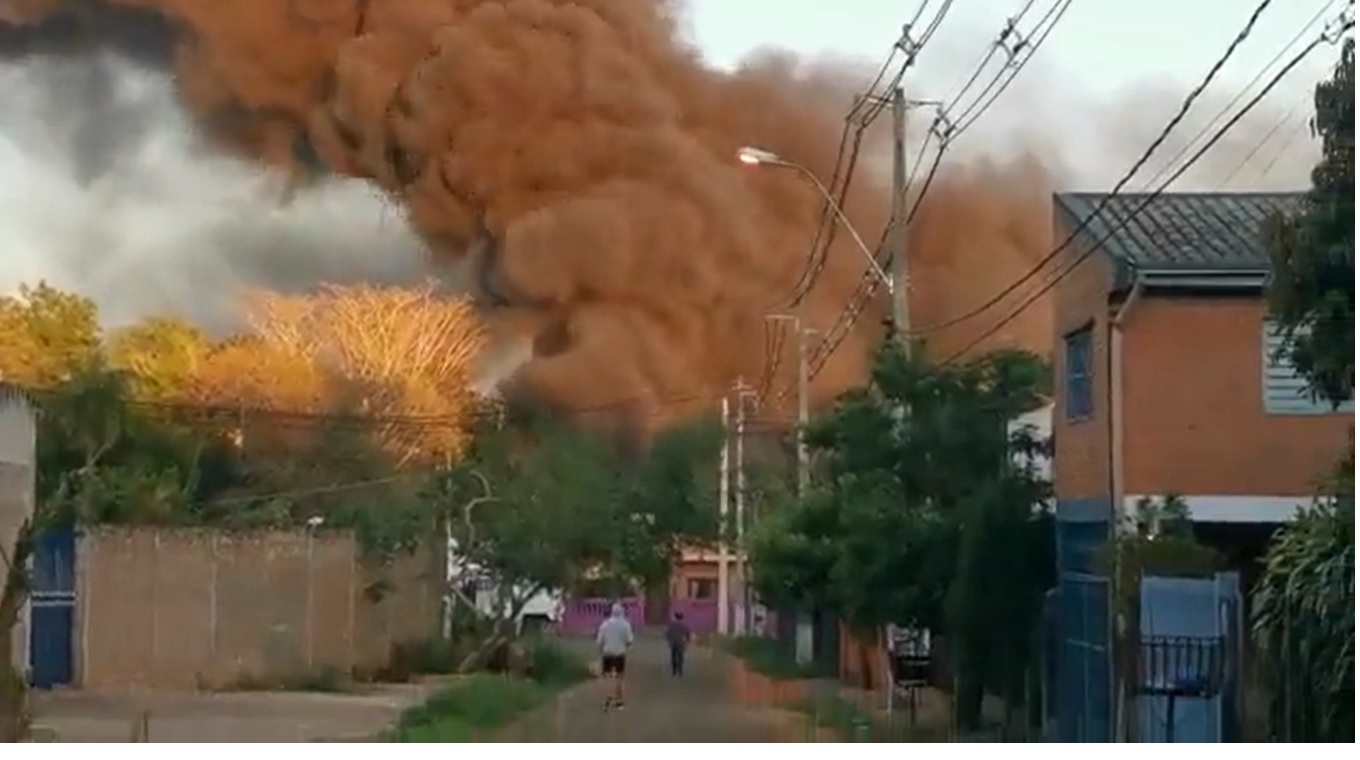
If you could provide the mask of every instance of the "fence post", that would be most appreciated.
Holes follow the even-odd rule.
[[[215,529],[209,532],[210,581],[208,585],[209,589],[209,627],[210,645],[209,650],[214,664],[218,653],[219,595],[219,565],[220,561],[219,546],[219,534]]]
[[[305,621],[304,659],[309,673],[314,665],[313,655],[314,647],[313,641],[314,631],[313,586],[315,581],[314,566],[314,536],[313,531],[309,526],[306,532],[306,564],[305,607],[304,611]]]
[[[151,673],[156,673],[159,666],[159,603],[160,537],[160,528],[152,528],[153,545],[152,558],[151,598],[151,661],[148,665]]]

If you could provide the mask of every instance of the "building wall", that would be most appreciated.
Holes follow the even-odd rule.
[[[1262,298],[1189,298],[1145,297],[1130,313],[1125,323],[1124,422],[1126,494],[1309,496],[1318,478],[1345,448],[1353,418],[1351,414],[1299,415],[1266,414],[1263,399],[1262,323],[1267,313]]]
[[[13,552],[18,531],[25,520],[33,513],[34,493],[36,425],[33,408],[25,395],[11,387],[0,383],[0,546],[6,558]],[[10,653],[0,652],[0,657],[8,656],[12,664],[22,671],[27,667],[28,614],[26,609],[21,611],[19,624],[12,632]],[[8,563],[0,558],[0,589],[4,586],[8,571]]]
[[[1054,490],[1061,510],[1064,502],[1076,500],[1108,502],[1110,495],[1107,361],[1108,353],[1109,292],[1113,277],[1112,265],[1104,255],[1095,253],[1089,256],[1054,288],[1054,321],[1053,364],[1056,401],[1053,422],[1054,450]],[[1064,382],[1067,370],[1064,340],[1066,335],[1087,325],[1093,327],[1091,356],[1093,413],[1079,420],[1069,420]],[[1084,244],[1074,246],[1073,255],[1084,251],[1088,248]]]
[[[228,533],[207,530],[122,528],[86,530],[77,549],[77,605],[74,643],[77,685],[89,688],[131,687],[206,688],[311,675],[325,668],[372,673],[388,665],[392,644],[429,638],[439,631],[443,592],[442,570],[433,560],[443,552],[425,551],[395,559],[387,568],[373,569],[362,564],[356,541],[350,533],[293,531]]]

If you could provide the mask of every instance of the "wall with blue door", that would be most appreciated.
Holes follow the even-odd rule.
[[[1234,740],[1242,635],[1242,602],[1239,579],[1236,573],[1226,573],[1207,579],[1144,577],[1140,591],[1140,632],[1144,642],[1137,708],[1139,739],[1144,742],[1221,742]]]
[[[32,684],[38,688],[48,688],[72,683],[74,675],[75,569],[76,534],[73,529],[51,530],[41,536],[33,558],[33,586],[30,605],[30,621],[29,665]]]
[[[1060,499],[1057,504],[1056,527],[1058,586],[1055,597],[1056,681],[1052,699],[1057,735],[1053,738],[1066,742],[1108,742],[1113,740],[1113,666],[1110,645],[1110,586],[1097,567],[1097,552],[1106,543],[1109,533],[1110,502],[1104,498],[1087,499]]]

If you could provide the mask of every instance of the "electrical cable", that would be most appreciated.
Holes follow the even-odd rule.
[[[950,140],[956,139],[984,114],[1008,88],[1059,22],[1071,6],[1072,0],[1057,0],[1040,19],[1029,35],[1021,35],[1013,46],[1007,47],[1006,42],[1010,34],[1016,30],[1013,25],[1008,24],[1008,28],[997,41],[997,47],[1006,50],[1007,62],[977,98],[965,108],[964,112],[953,118],[955,127],[948,136]],[[1013,21],[1018,24],[1020,16]],[[1037,34],[1037,39],[1030,41]]]
[[[878,284],[871,268],[866,270],[860,284],[836,323],[814,350],[809,360],[809,374],[814,377],[844,341],[876,292]],[[1033,45],[1026,45],[1024,39],[1017,43],[1017,47],[1028,47],[1028,53],[1019,63],[1012,74],[978,112],[972,115],[967,125],[974,123],[1010,84],[1060,21],[1070,5],[1071,0],[1059,0],[1041,19],[1033,31],[1040,35]],[[930,169],[904,222],[909,225],[919,211],[951,140],[957,137],[961,130],[949,126],[948,114],[943,111],[938,115],[932,130],[941,140]],[[1019,21],[1029,10],[1032,3],[1027,2],[1018,15],[1010,19],[992,46],[993,50],[1006,43]],[[984,56],[983,62],[965,84],[965,90],[974,83],[990,56]],[[878,250],[883,250],[890,228],[886,228],[880,240]],[[963,95],[962,90],[950,103],[956,105]],[[989,84],[984,93],[974,100],[970,108],[984,97]],[[917,168],[924,153],[918,152]],[[885,265],[891,266],[891,252]],[[905,192],[915,183],[909,181]],[[791,391],[785,389],[781,398]]]
[[[1254,77],[1229,101],[1211,118],[1207,120],[1197,133],[1183,144],[1179,150],[1150,178],[1144,188],[1152,187],[1165,176],[1166,172],[1174,168],[1193,146],[1211,130],[1213,126],[1255,88],[1268,71],[1282,59],[1335,4],[1337,0],[1327,0],[1318,10],[1272,58],[1266,62]]]
[[[1068,236],[1015,281],[978,306],[934,324],[910,330],[909,335],[916,337],[933,333],[972,319],[988,311],[1042,272],[1075,240],[1104,209],[1111,199],[1125,187],[1151,158],[1185,117],[1193,105],[1217,76],[1235,52],[1251,33],[1262,14],[1274,0],[1262,0],[1221,57],[1215,62],[1206,75],[1186,97],[1180,108],[1140,157],[1084,220],[1075,226]]]
[[[876,94],[893,59],[901,51],[907,56],[883,91],[890,93],[897,89],[922,48],[936,33],[952,6],[954,0],[946,0],[930,21],[919,40],[911,39],[911,31],[919,21],[930,3],[922,2],[863,94],[857,97],[845,119],[837,161],[830,185],[831,197],[824,202],[819,223],[807,261],[790,297],[780,304],[765,310],[794,309],[801,305],[824,271],[838,228],[837,208],[843,206],[852,185],[864,134],[886,107],[888,100]],[[764,401],[781,364],[787,340],[784,329],[779,329],[773,342],[768,345],[757,396],[759,403]],[[855,131],[847,157],[845,145],[853,122]],[[873,104],[867,112],[859,113],[866,103]]]
[[[1325,33],[1298,54],[1268,82],[1264,89],[1255,96],[1226,123],[1173,174],[1165,180],[1098,240],[1094,241],[1078,256],[1066,265],[1054,278],[1028,297],[1001,321],[943,361],[947,365],[955,362],[996,333],[1064,279],[1112,236],[1122,229],[1156,199],[1176,180],[1198,161],[1233,127],[1278,85],[1283,78],[1321,44],[1334,42],[1331,35]],[[1354,19],[1348,19],[1342,23],[1339,34],[1343,34],[1354,27]]]
[[[1282,144],[1275,154],[1267,163],[1258,176],[1258,180],[1264,180],[1270,173],[1279,160],[1285,155],[1299,136],[1309,131],[1308,127],[1312,124],[1312,118],[1305,113],[1305,116]]]
[[[1299,106],[1295,106],[1283,115],[1244,156],[1226,176],[1220,184],[1220,188],[1227,185],[1235,178],[1266,145],[1274,135],[1282,129],[1286,123],[1293,120],[1299,110]],[[1268,173],[1269,169],[1296,137],[1298,131],[1291,131],[1290,135],[1271,161],[1266,171],[1262,173],[1262,177]],[[1307,113],[1299,126],[1307,125],[1308,120]]]

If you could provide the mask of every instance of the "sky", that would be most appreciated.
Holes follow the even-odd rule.
[[[1052,68],[1078,80],[1089,91],[1143,85],[1175,84],[1187,90],[1205,74],[1261,0],[1075,0],[1038,55]],[[730,68],[753,49],[777,46],[811,55],[880,60],[921,0],[688,0],[691,38],[714,64]],[[956,0],[935,37],[922,55],[921,67],[933,88],[949,82],[948,75],[961,55],[970,63],[1000,31],[1006,18],[1020,10],[1026,0]],[[1331,6],[1325,18],[1341,12],[1343,0],[1277,0],[1265,12],[1251,35],[1219,77],[1224,81],[1244,85],[1324,6]],[[1330,65],[1329,57],[1321,51],[1300,67],[1313,80]],[[1037,0],[1018,26],[1029,30],[1055,0]],[[946,0],[924,0],[929,18]]]

